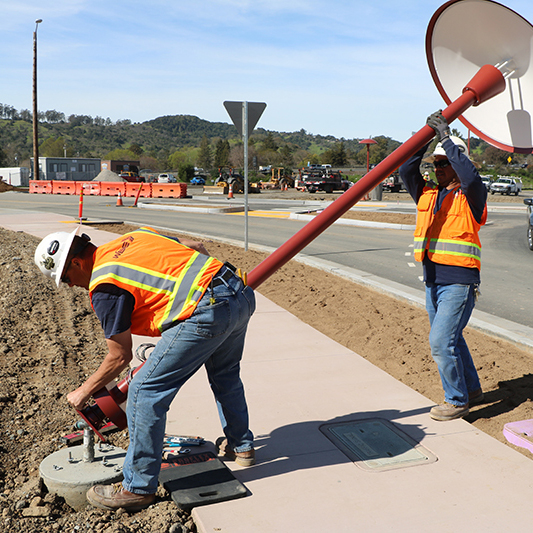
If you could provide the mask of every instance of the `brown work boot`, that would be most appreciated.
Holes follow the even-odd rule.
[[[235,452],[228,444],[228,440],[224,437],[220,437],[216,440],[216,444],[218,455],[232,461],[234,461],[239,465],[245,467],[251,466],[255,464],[255,451],[253,448],[250,450],[242,452]]]
[[[442,421],[447,421],[456,419],[461,418],[469,414],[469,404],[458,406],[444,402],[444,404],[433,407],[430,411],[430,417],[435,420]]]
[[[122,483],[118,482],[111,485],[95,485],[89,489],[86,496],[89,503],[99,508],[107,510],[115,510],[123,508],[129,511],[138,511],[151,505],[155,500],[155,494],[137,494],[129,492],[123,488]]]
[[[478,389],[474,391],[470,392],[469,393],[469,405],[474,405],[483,402],[484,398],[484,394],[481,388]]]

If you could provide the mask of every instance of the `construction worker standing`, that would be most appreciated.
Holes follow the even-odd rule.
[[[92,305],[104,331],[109,352],[98,369],[79,387],[67,395],[67,400],[77,410],[82,410],[92,395],[120,375],[132,359],[132,334],[162,337],[143,366],[135,374],[129,387],[126,411],[130,440],[123,468],[124,479],[121,484],[93,486],[87,493],[88,501],[98,507],[110,510],[124,508],[133,511],[147,507],[154,502],[161,463],[167,411],[180,388],[201,366],[205,366],[216,401],[225,436],[217,440],[219,454],[244,466],[251,466],[255,461],[253,438],[248,422],[248,411],[240,375],[240,364],[248,322],[255,309],[255,294],[236,274],[231,266],[209,256],[202,243],[164,236],[149,228],[143,228],[126,234],[102,246],[94,246],[86,234],[79,235],[79,228],[72,233],[56,232],[44,238],[35,251],[35,262],[42,272],[56,282],[86,288],[89,292]]]
[[[415,259],[423,264],[426,293],[426,305],[431,327],[429,338],[432,356],[437,364],[444,391],[444,403],[430,409],[431,418],[443,421],[460,418],[468,414],[470,405],[483,401],[483,394],[477,372],[463,334],[474,307],[480,281],[481,246],[478,234],[480,227],[486,222],[487,212],[486,203],[487,191],[475,167],[466,154],[466,145],[460,138],[451,136],[446,119],[440,111],[428,117],[427,124],[434,129],[439,141],[433,154],[437,184],[424,180],[420,173],[420,165],[426,146],[400,167],[400,175],[407,189],[417,204],[417,222],[415,232]]]

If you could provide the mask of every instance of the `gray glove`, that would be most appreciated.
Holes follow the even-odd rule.
[[[442,114],[441,109],[431,115],[427,119],[427,123],[435,132],[438,138],[439,142],[443,142],[447,138],[450,136],[450,131],[449,126],[446,119]]]

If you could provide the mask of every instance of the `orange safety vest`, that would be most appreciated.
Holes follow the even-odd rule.
[[[487,209],[486,204],[483,213],[481,223],[477,222],[472,214],[466,198],[459,186],[452,191],[444,198],[441,208],[434,214],[434,210],[438,194],[438,187],[425,186],[417,205],[417,220],[414,238],[414,248],[415,260],[422,261],[425,255],[432,261],[436,263],[480,269],[481,263],[481,245],[478,235],[480,227],[485,224],[487,217]]]
[[[185,319],[191,316],[214,276],[223,265],[219,260],[199,253],[168,237],[159,234],[151,228],[143,227],[97,248],[89,288],[90,297],[100,284],[113,284],[131,293],[135,299],[131,329],[134,334],[150,336],[160,336],[162,331],[174,323]]]

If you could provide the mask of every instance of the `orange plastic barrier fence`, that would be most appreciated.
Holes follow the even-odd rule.
[[[126,182],[100,182],[101,186],[100,187],[100,196],[118,196],[119,191],[123,197],[125,196],[126,188]]]
[[[89,181],[90,182],[82,181],[76,182],[76,195],[80,194],[82,187],[83,189],[83,195],[100,195],[101,186],[101,182]]]
[[[126,182],[126,191],[125,196],[130,197],[136,197],[140,187],[141,183]],[[151,190],[152,190],[152,183],[142,183],[142,188],[140,193],[140,197],[145,198],[151,198],[152,196]]]
[[[50,183],[52,183],[52,194],[76,195],[76,181],[59,181],[55,180]]]
[[[36,180],[30,180],[29,185],[29,193],[44,194],[52,194],[52,181]]]
[[[183,198],[187,196],[187,184],[183,183],[170,183],[168,184],[152,183],[152,198]]]
[[[65,194],[80,195],[83,187],[83,195],[118,196],[120,191],[121,196],[133,197],[137,197],[139,189],[140,183],[126,182],[74,181],[42,180],[30,180],[30,193],[53,194]],[[170,183],[166,184],[152,183],[144,183],[139,196],[145,198],[185,198],[187,195],[187,183]]]

